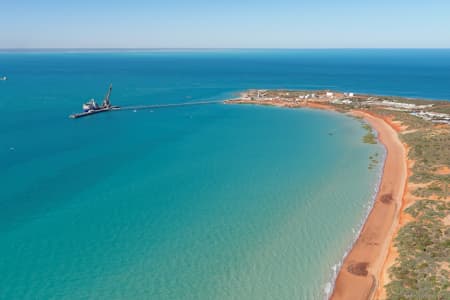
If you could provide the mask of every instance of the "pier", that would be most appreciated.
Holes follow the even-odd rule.
[[[223,100],[203,101],[196,101],[176,103],[156,104],[145,105],[123,106],[125,107],[115,106],[111,105],[110,98],[111,93],[112,89],[112,84],[110,84],[109,88],[101,105],[97,104],[93,98],[91,100],[83,104],[83,112],[69,115],[70,118],[75,119],[101,113],[113,111],[135,110],[156,109],[162,108],[177,107],[187,106],[204,105],[220,103],[224,102]]]
[[[211,101],[199,101],[185,102],[177,103],[157,104],[143,105],[125,106],[121,107],[117,106],[111,106],[111,107],[94,110],[89,111],[70,115],[69,117],[74,119],[89,116],[95,114],[106,112],[114,111],[139,110],[147,110],[151,109],[170,108],[174,107],[193,106],[206,105],[224,103],[224,100],[213,100]]]
[[[214,101],[199,101],[185,102],[177,103],[159,104],[147,105],[129,106],[121,107],[120,110],[141,110],[150,109],[167,108],[171,107],[192,106],[204,105],[222,103],[225,101],[221,100],[216,100]]]

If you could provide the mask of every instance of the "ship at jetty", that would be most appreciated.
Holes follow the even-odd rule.
[[[110,98],[111,93],[112,89],[112,84],[110,84],[108,91],[101,105],[97,104],[95,100],[93,99],[90,100],[82,105],[83,112],[81,113],[74,114],[70,115],[70,118],[74,118],[73,119],[87,116],[98,113],[105,112],[120,108],[119,106],[115,106],[111,105]]]

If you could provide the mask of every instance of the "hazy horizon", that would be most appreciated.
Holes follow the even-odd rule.
[[[364,2],[353,0],[334,1],[330,0],[305,1],[281,0],[276,2],[249,0],[244,3],[236,0],[231,0],[226,3],[216,1],[194,0],[187,3],[179,0],[170,0],[163,2],[132,0],[125,3],[115,0],[82,0],[72,3],[49,0],[32,1],[22,0],[3,3],[0,17],[2,28],[9,28],[0,32],[0,49],[72,49],[76,48],[89,49],[225,49],[282,49],[401,48],[450,48],[450,39],[441,38],[450,35],[450,21],[446,15],[450,10],[450,2],[442,0],[431,0],[426,2],[417,0],[398,0],[394,2],[386,0]]]
[[[16,48],[12,47],[10,48],[6,47],[4,48],[0,48],[0,51],[31,50],[79,50],[118,50],[135,51],[158,50],[228,50],[296,50],[450,50],[450,47],[327,47],[319,48],[321,47],[285,48],[279,48],[271,47],[273,48],[241,47],[152,47],[142,47],[138,48],[130,47],[82,47],[42,47]]]

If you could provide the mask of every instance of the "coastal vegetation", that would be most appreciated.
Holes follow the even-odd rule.
[[[413,174],[411,177],[411,182],[422,183],[436,183],[429,188],[437,185],[441,186],[443,190],[447,190],[447,187],[450,182],[450,174],[441,174],[435,171],[442,166],[450,166],[450,134],[449,130],[441,129],[426,129],[402,135],[402,139],[410,146],[409,158],[414,161],[413,169]]]
[[[376,136],[374,135],[372,127],[368,124],[364,123],[363,126],[363,127],[366,131],[366,133],[363,137],[363,142],[369,144],[376,144],[377,142]]]
[[[447,201],[425,200],[418,200],[404,211],[411,215],[415,219],[401,228],[395,240],[395,246],[397,247],[399,255],[395,263],[390,269],[391,282],[386,287],[388,299],[398,300],[405,299],[450,299],[450,273],[449,269],[450,263],[449,251],[450,247],[450,226],[445,225],[443,219],[450,214],[450,203]]]
[[[410,192],[416,200],[404,211],[414,219],[401,227],[395,239],[395,245],[399,255],[389,270],[390,281],[386,286],[387,299],[450,299],[450,227],[448,223],[448,217],[450,213],[450,173],[447,169],[450,165],[450,131],[448,126],[433,124],[413,117],[403,112],[389,112],[391,117],[407,128],[400,135],[401,139],[409,148],[408,157],[411,162],[409,181],[415,185]]]

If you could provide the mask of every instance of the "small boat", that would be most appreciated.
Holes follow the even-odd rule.
[[[0,81],[6,81],[8,78],[5,76],[1,77],[0,76]]]

